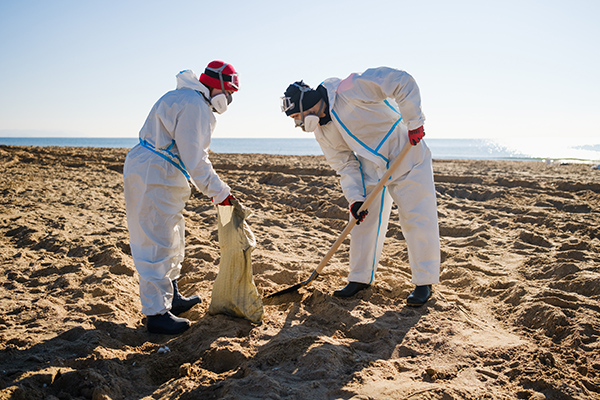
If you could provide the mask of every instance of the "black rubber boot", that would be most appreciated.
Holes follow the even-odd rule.
[[[151,333],[173,335],[182,333],[190,327],[190,321],[184,318],[175,317],[171,312],[165,312],[167,313],[147,316],[147,330]]]
[[[200,303],[202,301],[198,295],[194,295],[189,297],[184,297],[180,294],[178,290],[177,281],[173,280],[172,282],[174,290],[174,294],[172,303],[172,307],[170,311],[173,315],[177,316],[189,310],[195,305]]]
[[[334,291],[333,295],[337,297],[341,297],[345,298],[353,296],[360,291],[369,287],[371,285],[367,284],[358,282],[349,282],[344,288]]]
[[[407,305],[416,307],[424,305],[431,296],[432,294],[432,285],[422,285],[420,286],[416,286],[407,299]]]

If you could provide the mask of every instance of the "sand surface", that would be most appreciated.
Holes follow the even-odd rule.
[[[184,295],[199,293],[204,302],[185,314],[193,326],[179,337],[147,334],[137,292],[137,275],[130,254],[123,195],[122,166],[127,149],[0,147],[0,399],[566,399],[600,399],[600,172],[585,165],[546,165],[541,162],[474,161],[434,161],[442,246],[442,282],[425,308],[408,308],[404,300],[412,289],[405,244],[394,209],[375,284],[351,300],[332,298],[332,291],[347,282],[348,239],[315,282],[301,291],[265,302],[264,322],[259,326],[242,319],[206,313],[220,260],[215,209],[206,197],[195,191],[186,209],[186,256],[179,285]],[[320,156],[212,155],[212,161],[223,180],[229,183],[236,197],[255,212],[248,220],[258,242],[252,256],[255,283],[263,296],[307,279],[347,223],[347,207],[336,176]]]

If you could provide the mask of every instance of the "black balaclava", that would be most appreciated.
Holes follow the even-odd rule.
[[[302,96],[302,110],[305,111],[313,107],[322,99],[322,95],[317,91],[311,88],[302,81],[298,81],[290,85],[289,85],[284,94],[285,97],[289,97],[294,106],[284,112],[288,116],[300,112],[300,99]],[[303,89],[304,91],[303,97],[302,94]]]

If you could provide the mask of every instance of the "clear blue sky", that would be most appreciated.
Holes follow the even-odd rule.
[[[175,87],[175,75],[182,69],[193,69],[198,75],[211,60],[220,59],[230,63],[239,71],[241,87],[227,113],[219,115],[214,137],[305,137],[279,109],[279,99],[288,84],[300,78],[314,87],[330,76],[342,77],[375,66],[388,66],[406,70],[415,77],[421,89],[428,138],[558,137],[600,139],[600,0],[416,1],[389,0],[289,1],[58,1],[0,0],[0,136],[30,135],[51,136],[136,137],[152,105],[161,95]]]

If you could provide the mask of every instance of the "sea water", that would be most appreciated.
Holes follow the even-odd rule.
[[[543,139],[448,139],[426,138],[426,143],[430,147],[434,159],[514,160],[555,160],[596,163],[600,162],[600,141],[586,140],[579,141],[549,138]],[[322,155],[322,151],[314,138],[300,139],[268,138],[212,138],[210,149],[215,153],[238,153],[288,155]],[[51,137],[36,138],[30,137],[8,137],[0,139],[0,145],[39,146],[97,147],[112,148],[130,148],[138,144],[138,138],[99,138],[71,137],[67,138]]]

